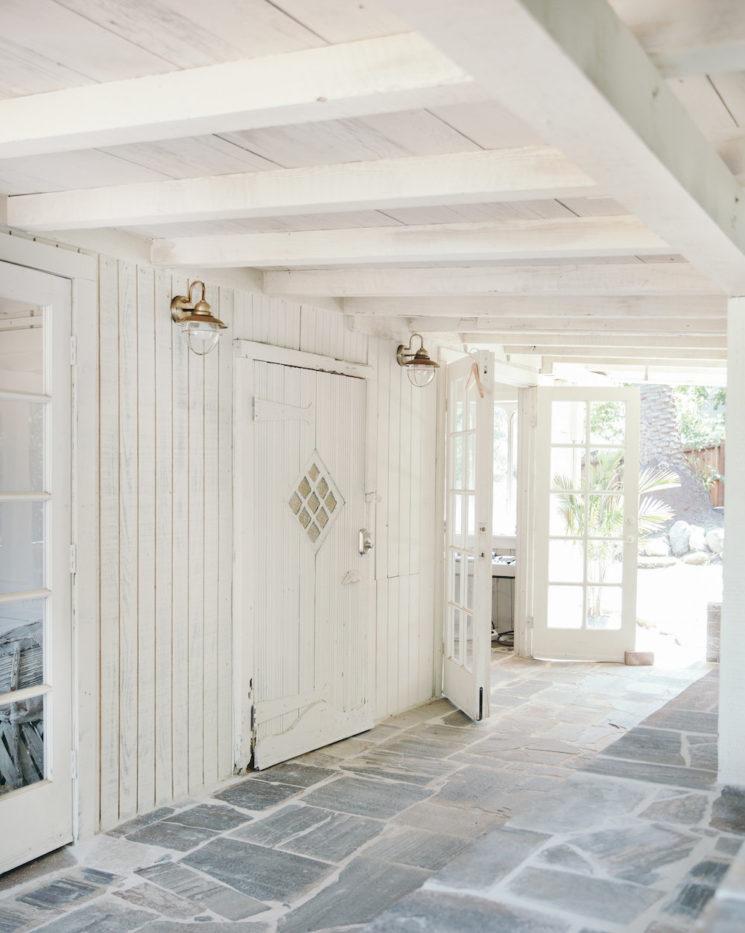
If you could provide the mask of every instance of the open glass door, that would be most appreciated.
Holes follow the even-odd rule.
[[[448,365],[447,429],[446,542],[446,586],[445,590],[443,694],[475,721],[487,718],[489,713],[491,634],[491,564],[493,433],[493,354],[483,351]]]
[[[639,391],[632,388],[539,388],[536,437],[535,613],[532,655],[536,657],[605,661],[624,661],[624,652],[635,649],[636,574],[639,458],[638,449]]]
[[[63,278],[0,262],[0,823],[2,830],[0,873],[72,840],[71,713],[71,644],[69,555],[70,535],[70,283]]]

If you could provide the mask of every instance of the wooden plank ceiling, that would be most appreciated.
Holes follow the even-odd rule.
[[[152,262],[172,266],[260,268],[270,294],[335,298],[360,330],[397,334],[411,328],[465,343],[494,343],[509,357],[598,362],[615,360],[722,366],[726,357],[726,296],[745,293],[745,221],[740,193],[745,179],[745,3],[735,0],[374,0],[4,0],[0,7],[0,191],[6,195],[9,227],[64,239],[83,229],[120,229],[152,241]]]

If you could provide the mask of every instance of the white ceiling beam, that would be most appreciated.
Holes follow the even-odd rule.
[[[522,337],[564,334],[567,339],[584,336],[593,337],[602,340],[605,334],[624,337],[663,336],[677,335],[682,339],[723,338],[726,333],[726,319],[682,320],[678,318],[623,319],[617,318],[564,318],[558,317],[529,319],[496,317],[482,318],[407,317],[387,318],[376,316],[364,318],[355,315],[354,321],[405,321],[410,330],[428,332],[457,331],[499,332],[504,335],[517,335],[518,342],[523,342]]]
[[[728,294],[745,294],[745,209],[742,189],[667,85],[629,29],[623,25],[605,0],[460,0],[388,0],[392,9],[475,77],[476,81],[508,108],[518,101],[520,117],[588,174]]]
[[[522,320],[530,320],[534,318],[558,319],[571,318],[584,319],[593,326],[599,320],[614,318],[629,319],[670,318],[674,320],[715,321],[723,327],[727,317],[727,301],[725,296],[703,295],[657,296],[653,295],[593,296],[529,296],[481,297],[472,295],[459,297],[456,302],[452,297],[415,297],[345,298],[343,304],[345,313],[356,316],[363,316],[437,318],[483,318],[512,317]]]
[[[700,75],[745,71],[745,6],[738,0],[655,0],[610,0],[612,6],[621,18],[632,30],[660,72],[666,76]]]
[[[336,45],[86,86],[0,101],[0,158],[16,157],[289,124],[346,118],[483,98],[468,73],[416,34],[402,34]]]
[[[217,267],[247,266],[257,268],[305,266],[329,266],[392,263],[522,260],[549,258],[569,259],[582,257],[656,255],[670,254],[669,246],[634,217],[613,216],[468,223],[271,233],[200,236],[153,240],[150,258],[155,265]]]
[[[597,195],[595,183],[551,147],[535,146],[501,150],[466,152],[299,168],[17,196],[8,199],[7,225],[34,231],[205,221],[370,210],[389,210],[408,207],[558,198]]]
[[[590,335],[580,335],[568,333],[542,334],[525,333],[521,334],[500,331],[486,332],[480,330],[471,332],[459,331],[461,338],[464,342],[488,341],[503,346],[506,352],[527,352],[523,347],[530,346],[532,350],[555,347],[567,348],[572,352],[588,347],[619,348],[627,349],[638,348],[655,348],[716,351],[726,350],[726,335],[715,337],[664,335],[645,335],[633,336],[602,333]]]
[[[637,358],[636,365],[659,368],[668,373],[675,372],[690,372],[726,369],[726,360],[689,360],[685,358],[670,358],[662,359],[656,356],[646,355],[642,352]],[[574,364],[582,362],[596,369],[600,366],[611,366],[626,367],[632,365],[634,359],[614,357],[612,351],[605,355],[590,352],[585,358],[559,356],[548,356],[542,353],[542,372],[550,372],[554,363],[570,363]],[[693,384],[707,384],[705,380],[693,380]],[[659,381],[650,376],[649,382]]]
[[[506,266],[438,267],[404,269],[306,270],[264,272],[264,289],[268,294],[294,296],[374,297],[387,296],[448,296],[459,297],[468,295],[595,296],[642,295],[717,295],[718,291],[709,279],[682,263],[615,263]]]
[[[505,349],[508,354],[521,355],[538,354],[545,357],[560,357],[577,360],[598,358],[602,359],[613,358],[624,359],[649,357],[660,360],[699,360],[723,361],[727,359],[727,349],[673,348],[652,346],[642,348],[636,347],[628,348],[599,343],[591,346],[569,348],[564,346],[513,345]],[[480,336],[472,342],[483,342],[484,338]]]

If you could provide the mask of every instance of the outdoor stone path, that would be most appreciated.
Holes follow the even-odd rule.
[[[705,664],[681,672],[611,665],[531,662],[504,653],[493,664],[492,720],[476,726],[442,699],[393,718],[364,734],[224,786],[210,798],[163,808],[77,846],[64,849],[0,878],[0,933],[19,933],[39,929],[53,933],[185,933],[303,933],[307,931],[433,933],[555,933],[682,933],[699,929],[726,933],[745,929],[745,871],[739,863],[728,873],[745,837],[745,794],[716,785],[716,670]]]

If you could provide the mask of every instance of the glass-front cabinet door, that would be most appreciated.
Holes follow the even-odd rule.
[[[72,835],[69,542],[70,538],[70,375],[69,352],[70,316],[70,281],[0,262],[0,824],[3,828],[0,850],[0,872],[69,841]]]

